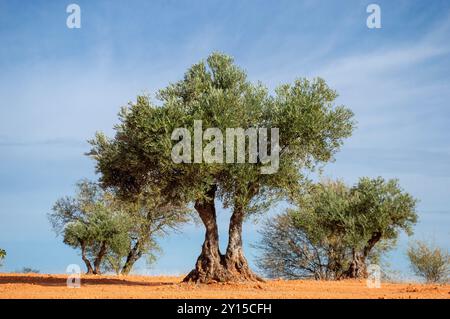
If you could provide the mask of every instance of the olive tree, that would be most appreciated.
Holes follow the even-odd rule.
[[[128,239],[127,230],[130,224],[125,213],[114,209],[113,198],[109,194],[105,192],[95,183],[84,180],[77,184],[77,195],[74,197],[65,197],[58,200],[53,206],[53,210],[48,216],[55,232],[63,238],[64,243],[81,251],[81,257],[86,266],[88,274],[100,274],[104,259],[109,250],[115,250],[119,252],[121,247],[127,244]]]
[[[261,232],[262,238],[258,246],[263,253],[258,266],[268,275],[272,277],[328,279],[355,278],[367,276],[367,261],[378,263],[381,254],[392,248],[401,230],[410,235],[418,217],[415,211],[416,200],[400,188],[396,180],[392,180],[361,178],[357,184],[350,187],[339,181],[326,181],[311,186],[308,192],[301,194],[297,200],[297,208],[292,209],[268,222]]]
[[[255,84],[249,81],[244,71],[235,65],[231,57],[218,53],[213,53],[207,59],[196,64],[187,70],[183,79],[157,92],[158,103],[153,102],[148,96],[139,96],[136,101],[123,108],[119,114],[120,123],[115,126],[116,133],[113,138],[108,138],[99,132],[91,142],[93,147],[90,154],[97,162],[97,169],[101,176],[102,185],[113,188],[127,199],[157,189],[170,201],[192,204],[205,227],[205,237],[200,254],[193,270],[186,276],[185,281],[203,282],[256,280],[260,279],[249,268],[242,249],[242,224],[249,215],[266,211],[270,205],[283,198],[287,198],[299,188],[304,180],[304,172],[331,160],[343,141],[353,130],[352,112],[346,108],[335,104],[336,92],[329,88],[323,79],[308,80],[299,78],[292,84],[280,85],[272,95],[261,83]],[[216,214],[216,205],[219,201],[233,212],[230,219],[228,247],[223,255],[220,250]],[[271,133],[265,156],[260,144],[256,156],[249,151],[242,157],[242,149],[250,150],[254,144],[249,133],[267,128]],[[205,133],[195,128],[199,120]],[[224,136],[211,132],[211,128],[218,129]],[[201,134],[201,141],[196,143],[195,134]],[[182,162],[173,158],[174,153],[182,157]],[[225,144],[227,160],[223,160],[223,148]],[[268,157],[273,160],[274,165],[268,167]],[[190,137],[194,136],[193,148]]]
[[[65,244],[80,250],[82,259],[86,265],[88,274],[98,274],[105,270],[123,274],[128,274],[137,260],[144,255],[154,258],[153,252],[158,250],[156,237],[164,234],[170,229],[176,229],[180,223],[186,221],[186,208],[169,206],[160,202],[156,196],[148,199],[137,197],[132,201],[123,201],[113,192],[104,190],[96,183],[83,180],[77,184],[77,194],[75,198],[67,197],[59,199],[53,207],[53,212],[49,214],[49,218],[56,233],[62,236]]]
[[[413,227],[416,223],[418,218],[416,210],[417,200],[411,195],[403,190],[398,184],[398,180],[394,179],[386,181],[380,177],[372,179],[366,177],[360,179],[358,183],[351,189],[352,202],[350,212],[350,238],[353,243],[352,248],[352,259],[349,267],[344,277],[353,278],[363,277],[367,276],[367,267],[366,262],[367,258],[373,250],[375,246],[381,242],[394,244],[399,235],[400,231],[404,231],[409,237],[413,232]]]

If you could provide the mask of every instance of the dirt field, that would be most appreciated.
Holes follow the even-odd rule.
[[[288,298],[292,299],[303,298],[437,298],[450,299],[450,285],[392,284],[383,282],[381,288],[366,288],[366,281],[343,281],[335,282],[313,281],[295,281],[273,280],[265,283],[237,284],[214,284],[206,285],[180,284],[181,277],[162,277],[130,276],[126,277],[114,276],[82,276],[80,289],[66,288],[66,275],[8,274],[0,274],[0,299],[7,298],[181,298]]]

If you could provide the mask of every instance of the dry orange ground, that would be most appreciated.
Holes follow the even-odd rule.
[[[365,281],[350,280],[334,282],[316,281],[297,281],[272,280],[265,283],[233,284],[212,284],[208,285],[180,284],[181,277],[137,276],[122,277],[118,276],[82,276],[81,288],[75,289],[66,287],[66,275],[10,274],[0,274],[0,299],[5,298],[288,298],[292,299],[303,298],[437,298],[450,299],[450,285],[395,284],[383,282],[381,288],[367,288]]]

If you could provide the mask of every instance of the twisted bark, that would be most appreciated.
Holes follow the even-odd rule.
[[[234,210],[230,220],[229,231],[229,239],[226,254],[222,255],[219,248],[219,238],[214,200],[216,190],[214,186],[208,193],[208,200],[201,202],[196,202],[195,207],[205,227],[205,239],[202,248],[202,252],[198,258],[194,269],[184,278],[183,282],[209,283],[213,282],[244,281],[262,281],[262,279],[255,275],[250,269],[242,249],[242,226],[245,212],[242,208],[238,207]]]
[[[87,270],[86,274],[91,275],[89,274],[94,274],[94,271],[91,264],[89,260],[86,256],[86,244],[84,241],[80,241],[81,251],[81,255],[82,259],[84,262],[87,268]]]
[[[366,260],[374,246],[381,240],[382,234],[381,232],[374,232],[361,252],[356,252],[358,251],[353,250],[352,255],[352,261],[347,271],[343,274],[343,278],[365,278],[368,276],[367,269]]]
[[[205,237],[201,253],[197,260],[195,267],[183,280],[185,282],[207,283],[214,282],[222,282],[228,280],[227,274],[224,268],[224,256],[220,253],[219,244],[219,236],[216,218],[216,213],[214,201],[215,197],[216,187],[212,187],[208,193],[208,199],[201,201],[197,201],[194,206],[200,217],[205,227]]]
[[[100,269],[101,263],[105,255],[106,255],[107,249],[106,241],[102,241],[100,249],[94,261],[94,274],[101,274],[101,270]]]
[[[225,257],[225,265],[230,278],[235,281],[264,281],[252,272],[245,257],[243,252],[242,231],[242,227],[244,219],[244,211],[242,207],[235,207],[232,215],[230,219],[229,232],[229,237],[227,249]]]
[[[124,275],[128,275],[131,271],[136,261],[140,259],[142,257],[141,242],[140,240],[137,240],[133,247],[128,254],[124,266],[122,267],[121,274]]]

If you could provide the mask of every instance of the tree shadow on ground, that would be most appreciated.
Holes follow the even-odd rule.
[[[2,275],[0,278],[0,285],[5,284],[26,284],[46,286],[67,286],[67,277],[56,277],[49,275]],[[81,276],[81,285],[112,285],[135,286],[164,286],[175,285],[175,283],[167,282],[159,281],[161,282],[152,282],[138,281],[132,280],[125,278],[108,278],[102,277],[96,278],[93,276]]]

